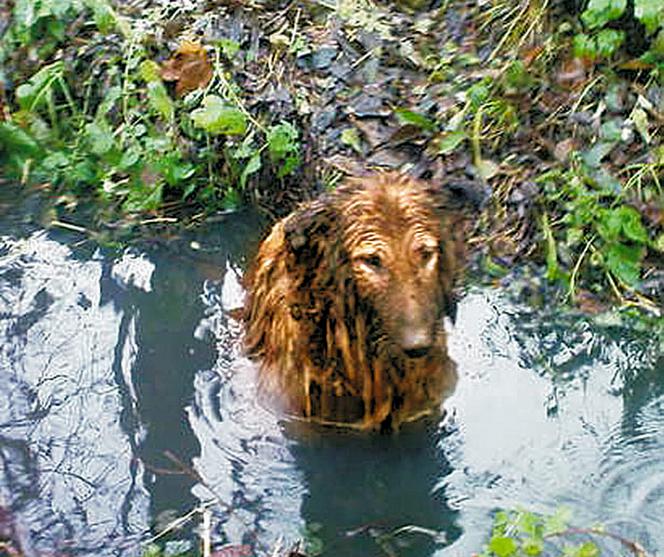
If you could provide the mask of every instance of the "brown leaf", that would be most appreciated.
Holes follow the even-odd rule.
[[[556,79],[561,86],[574,87],[587,79],[587,71],[593,64],[589,61],[583,60],[580,58],[573,57],[568,59],[563,62],[561,70],[556,74]]]
[[[577,291],[575,298],[576,303],[580,310],[587,314],[595,315],[607,311],[608,306],[604,301],[600,300],[597,296],[586,290],[581,289]]]
[[[219,549],[212,552],[211,557],[248,557],[253,554],[251,546],[247,545],[240,545],[230,544],[224,546]]]
[[[523,53],[522,58],[523,62],[526,67],[529,67],[545,49],[542,45],[537,45],[528,49]]]
[[[162,64],[160,75],[164,81],[176,81],[176,86],[175,91],[177,96],[181,97],[194,90],[206,87],[212,78],[213,73],[213,69],[206,52],[202,45],[198,43],[189,41],[183,41],[173,56],[168,60]]]
[[[561,141],[556,144],[554,150],[554,157],[560,162],[565,162],[569,159],[570,155],[577,147],[576,142],[574,138],[568,138]]]

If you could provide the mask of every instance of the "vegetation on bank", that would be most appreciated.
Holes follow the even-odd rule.
[[[56,198],[61,214],[93,199],[99,215],[92,227],[199,221],[214,212],[255,203],[274,216],[288,212],[296,202],[334,185],[343,174],[368,167],[401,168],[439,181],[469,176],[492,193],[474,238],[484,272],[499,277],[520,261],[541,262],[547,279],[561,286],[559,299],[576,303],[588,311],[600,311],[612,303],[640,307],[658,316],[663,302],[664,211],[661,179],[664,159],[661,131],[664,114],[664,7],[656,0],[525,1],[517,4],[494,0],[478,8],[456,2],[343,0],[306,3],[263,0],[209,6],[203,1],[177,5],[156,0],[127,4],[105,0],[17,0],[5,8],[0,49],[0,162],[13,180],[39,185]]]

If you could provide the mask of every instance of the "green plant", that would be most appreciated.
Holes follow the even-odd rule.
[[[590,0],[586,8],[581,15],[581,19],[589,33],[578,33],[574,38],[574,52],[575,56],[593,60],[611,57],[625,41],[625,30],[608,27],[624,15],[627,9],[627,0]],[[634,17],[644,25],[647,34],[650,39],[650,49],[644,58],[648,61],[664,60],[664,4],[659,0],[634,0]]]
[[[587,528],[578,528],[570,526],[571,512],[566,509],[558,509],[555,513],[548,515],[540,514],[524,510],[507,511],[503,510],[496,512],[490,537],[479,557],[524,557],[551,556],[576,557],[599,557],[603,555],[616,555],[618,548],[626,550],[636,557],[646,557],[646,552],[638,543],[609,532],[598,526]]]
[[[242,92],[217,64],[214,69],[217,79],[204,95],[199,89],[182,98],[173,98],[162,78],[163,68],[150,59],[143,45],[145,31],[128,30],[121,59],[101,53],[109,67],[104,85],[88,77],[83,87],[84,95],[76,97],[70,84],[78,78],[76,65],[65,65],[62,61],[46,64],[15,89],[16,108],[7,122],[0,122],[0,160],[17,179],[49,182],[57,191],[93,196],[129,213],[161,210],[164,205],[195,199],[209,209],[238,207],[248,179],[263,166],[270,167],[281,180],[299,167],[299,132],[292,123],[280,122],[265,126],[248,113],[242,100]],[[217,63],[222,55],[232,57],[236,52],[231,42],[219,41],[216,47]],[[203,47],[187,45],[188,51],[205,65],[207,59]],[[101,10],[102,2],[86,0],[79,5]]]
[[[572,298],[581,275],[585,273],[588,284],[598,284],[599,289],[604,280],[594,272],[601,269],[604,278],[618,295],[624,289],[638,292],[643,260],[648,249],[657,250],[656,240],[650,238],[638,210],[628,204],[620,191],[616,191],[610,178],[600,179],[591,176],[582,162],[578,162],[566,172],[554,171],[541,175],[536,181],[544,186],[544,190],[551,212],[561,216],[553,223],[545,213],[542,222],[542,229],[545,242],[544,248],[547,264],[547,277],[551,280],[561,280],[567,287]]]

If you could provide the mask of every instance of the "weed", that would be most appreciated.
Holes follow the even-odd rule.
[[[647,557],[645,550],[638,543],[608,532],[598,526],[587,528],[576,528],[569,525],[571,514],[567,509],[559,509],[549,516],[524,510],[510,511],[501,510],[495,514],[491,535],[484,550],[478,557],[536,557],[542,555],[564,555],[568,557],[599,557],[603,554],[613,555],[617,553],[617,549],[626,550],[636,557]]]

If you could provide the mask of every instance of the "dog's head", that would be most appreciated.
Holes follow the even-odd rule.
[[[358,312],[376,319],[382,338],[411,358],[425,356],[434,345],[443,314],[453,315],[452,290],[462,252],[463,239],[453,225],[452,212],[461,212],[457,193],[451,188],[435,187],[392,172],[349,180],[334,192],[320,199],[290,219],[285,227],[286,239],[297,265],[305,269],[312,282],[307,285],[323,291],[345,309],[345,313]]]

